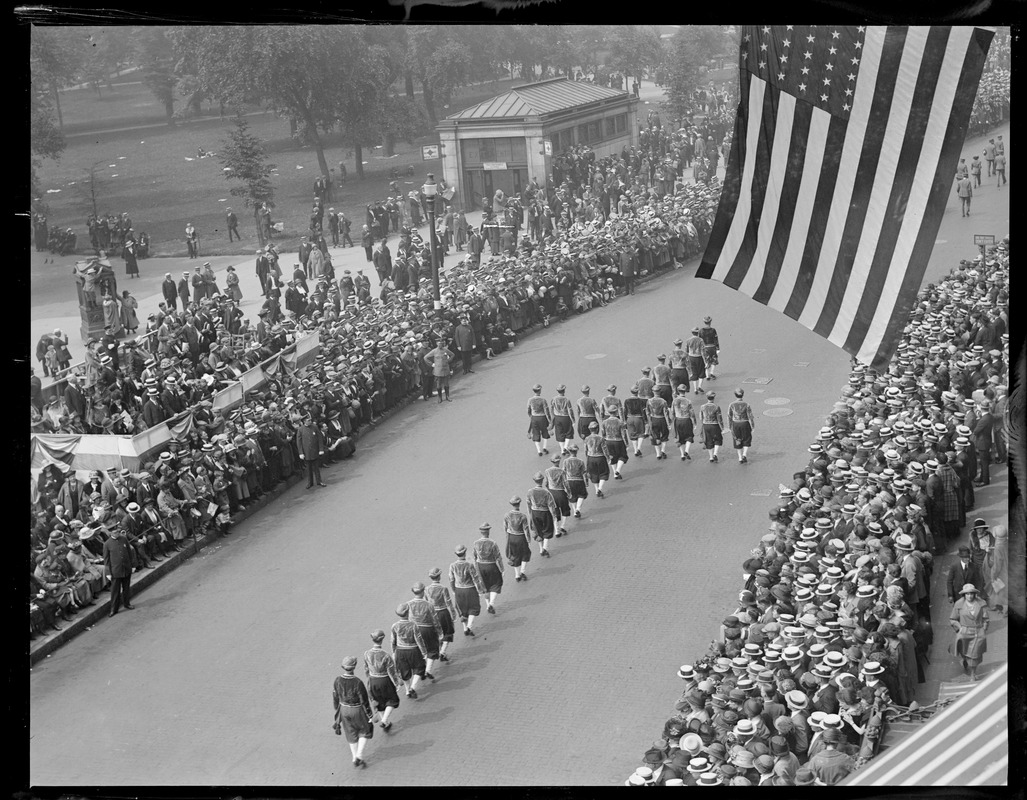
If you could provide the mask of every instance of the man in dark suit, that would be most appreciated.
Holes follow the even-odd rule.
[[[299,458],[307,467],[308,483],[306,488],[312,488],[315,483],[319,486],[326,486],[321,477],[320,470],[320,460],[325,454],[325,443],[319,427],[313,424],[308,415],[302,421],[296,433],[295,440]]]
[[[169,309],[173,311],[177,310],[178,288],[172,276],[172,273],[169,272],[165,274],[165,278],[161,286],[162,294],[166,302]]]
[[[982,599],[987,599],[987,589],[984,576],[980,567],[972,563],[970,549],[964,545],[958,548],[959,561],[954,564],[947,575],[947,592],[949,599],[953,603],[960,598],[960,592],[963,586],[968,583],[972,584],[980,590]]]
[[[104,543],[103,550],[104,565],[111,581],[111,602],[109,616],[115,616],[123,602],[125,608],[130,610],[134,608],[131,604],[131,590],[130,579],[132,572],[132,552],[125,539],[125,535],[120,527],[115,527],[111,533],[111,537]]]
[[[187,309],[190,301],[190,273],[186,271],[178,282],[177,287],[177,291],[179,298],[181,301],[183,310]],[[173,310],[176,307],[172,305],[170,306]]]
[[[142,415],[144,423],[147,428],[151,428],[165,421],[167,417],[158,401],[159,395],[156,389],[151,389],[147,391],[147,397],[142,406]]]
[[[986,400],[980,404],[981,416],[977,419],[973,428],[973,434],[980,472],[978,478],[975,482],[975,486],[984,486],[990,484],[990,470],[992,443],[992,431],[994,424],[994,418],[991,413],[992,407],[990,400]]]
[[[226,208],[226,220],[228,229],[229,241],[232,242],[233,232],[236,239],[241,241],[241,236],[238,229],[238,219],[232,208]]]
[[[77,382],[77,378],[71,376],[68,380],[67,386],[64,392],[64,401],[71,413],[77,413],[82,420],[86,419],[86,400]]]

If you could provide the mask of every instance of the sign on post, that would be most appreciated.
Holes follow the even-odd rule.
[[[440,159],[440,147],[436,143],[431,145],[421,145],[422,159],[423,161]]]
[[[994,246],[996,242],[995,235],[975,234],[974,237],[974,244],[978,246]]]
[[[548,140],[543,140],[544,155],[548,156],[552,156],[553,152],[552,141],[547,139]]]

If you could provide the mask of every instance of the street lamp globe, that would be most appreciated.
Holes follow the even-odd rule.
[[[433,173],[428,173],[426,182],[422,187],[423,194],[428,198],[434,198],[437,193],[437,185]]]

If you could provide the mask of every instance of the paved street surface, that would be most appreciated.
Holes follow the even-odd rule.
[[[825,340],[718,283],[692,280],[694,263],[603,309],[546,330],[453,384],[453,403],[418,402],[360,441],[355,458],[326,472],[327,489],[293,488],[280,502],[239,526],[232,535],[139,595],[136,607],[71,642],[31,672],[30,783],[178,785],[619,784],[654,737],[680,687],[675,667],[701,654],[736,597],[742,562],[763,531],[777,486],[806,461],[805,449],[846,381],[849,357]],[[369,768],[354,771],[345,741],[331,732],[330,686],[343,657],[367,649],[371,629],[392,625],[395,607],[434,565],[446,569],[457,544],[471,545],[481,521],[490,522],[500,544],[508,497],[528,491],[532,473],[546,465],[526,438],[525,402],[537,380],[550,398],[561,381],[575,399],[583,382],[600,398],[612,380],[623,397],[639,372],[709,312],[721,334],[723,367],[714,385],[723,408],[744,379],[762,377],[771,382],[743,384],[758,417],[750,463],[741,467],[728,445],[719,464],[709,464],[698,445],[692,462],[681,463],[672,445],[666,463],[656,462],[649,446],[642,461],[632,458],[603,501],[591,496],[567,538],[553,540],[551,560],[532,559],[528,584],[514,584],[510,568],[495,618],[485,614],[476,625],[477,639],[457,636],[450,664],[441,664],[417,701],[403,700],[390,735],[377,730],[367,752]],[[926,280],[935,279],[972,252],[971,233],[1008,231],[1008,191],[990,187],[975,200],[973,223],[951,206],[941,229],[947,258],[933,260]],[[254,300],[252,269],[245,268],[243,291]],[[763,416],[771,408],[793,410],[788,417]]]

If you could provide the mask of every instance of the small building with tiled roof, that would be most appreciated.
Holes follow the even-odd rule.
[[[467,211],[480,209],[483,196],[491,197],[498,188],[508,195],[519,195],[532,179],[543,187],[555,156],[578,144],[587,144],[599,158],[620,151],[637,143],[637,100],[632,93],[560,78],[520,86],[451,115],[437,125],[440,138],[443,177],[450,186],[456,187],[455,205]]]

